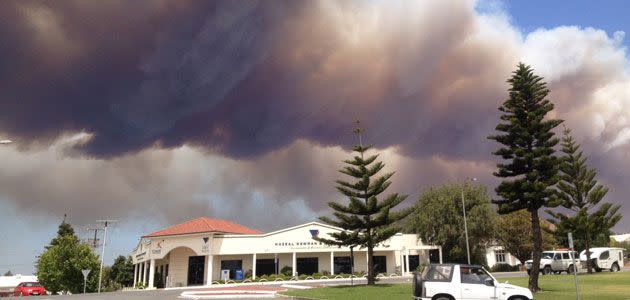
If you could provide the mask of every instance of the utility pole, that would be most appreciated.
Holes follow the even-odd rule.
[[[109,225],[118,221],[116,220],[97,220],[97,223],[101,223],[103,224],[104,236],[102,246],[103,244],[102,250],[101,261],[99,275],[98,289],[98,293],[102,292],[101,291],[102,277],[102,273],[104,260],[106,243],[107,237],[107,233],[108,225]]]
[[[461,193],[461,197],[463,213],[464,225],[465,233],[465,237],[467,254],[467,258],[468,264],[471,264],[470,253],[469,242],[467,224],[466,211],[464,195],[464,189],[469,181],[475,181],[478,179],[474,178],[467,178],[462,186]]]
[[[94,237],[92,241],[92,246],[95,251],[99,245],[98,244],[98,239],[97,237],[98,231],[103,230],[103,228],[91,228],[89,227],[85,230],[90,231],[94,231]],[[88,240],[89,242],[89,239]]]

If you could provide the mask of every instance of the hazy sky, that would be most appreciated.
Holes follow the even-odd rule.
[[[630,67],[625,32],[630,30],[623,1],[600,3],[577,1],[574,7],[542,1],[320,1],[49,1],[0,1],[0,138],[11,138],[14,144],[0,147],[0,272],[32,273],[34,260],[54,234],[65,213],[81,237],[88,238],[87,228],[103,217],[121,220],[112,230],[107,260],[130,253],[142,234],[203,215],[231,220],[266,232],[308,221],[327,213],[326,201],[340,199],[332,183],[355,138],[351,132],[354,120],[361,119],[366,131],[364,139],[376,146],[389,170],[397,170],[390,191],[410,194],[410,205],[424,187],[473,176],[492,190],[498,182],[492,175],[497,160],[490,153],[499,146],[486,139],[498,121],[497,107],[506,99],[506,80],[519,61],[526,62],[548,81],[556,116],[565,120],[610,191],[606,200],[626,205],[630,178]],[[624,219],[614,230],[630,232],[630,220]]]

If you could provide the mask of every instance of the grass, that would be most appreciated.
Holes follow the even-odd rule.
[[[345,286],[328,287],[305,290],[294,290],[284,293],[285,295],[319,299],[385,299],[389,300],[402,299],[411,300],[411,286],[408,282],[402,284],[379,284],[375,286],[360,285],[355,287]],[[602,273],[590,275],[579,275],[579,280],[582,299],[630,299],[630,272],[621,272],[617,273]],[[539,284],[544,291],[538,293],[534,296],[536,300],[550,300],[575,299],[575,292],[574,279],[572,275],[541,275]],[[500,282],[508,281],[512,284],[527,287],[528,277],[520,277],[518,278],[499,278]]]

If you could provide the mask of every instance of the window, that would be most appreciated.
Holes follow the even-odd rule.
[[[562,256],[561,253],[556,253],[554,257],[554,260],[561,260]]]
[[[601,260],[605,260],[609,259],[610,253],[609,255],[609,251],[606,251],[602,252],[602,253],[599,258]]]
[[[553,255],[555,255],[551,252],[543,252],[541,258],[544,259],[553,259]]]
[[[570,259],[569,254],[570,253],[562,253],[562,258],[566,260]]]
[[[453,265],[430,265],[426,268],[425,268],[422,274],[422,279],[426,281],[441,281],[450,282],[452,277],[452,273]]]
[[[470,267],[460,266],[461,281],[462,283],[475,284],[485,284],[485,282],[488,278],[492,278],[481,268],[477,267]]]
[[[501,250],[497,250],[496,252],[495,250],[495,257],[496,263],[506,263],[506,256],[505,251]]]

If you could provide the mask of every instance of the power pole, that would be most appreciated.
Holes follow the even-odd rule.
[[[85,230],[90,231],[94,231],[94,237],[92,241],[92,246],[95,251],[99,245],[98,243],[98,239],[97,237],[98,231],[103,230],[103,228],[89,228],[89,227]],[[89,239],[88,240],[89,242]]]
[[[98,293],[100,293],[101,292],[102,276],[103,265],[105,253],[105,249],[107,240],[107,233],[108,225],[109,225],[118,221],[116,220],[97,220],[97,223],[101,223],[103,224],[104,236],[102,246],[103,244],[102,250],[101,261],[99,275],[98,289]]]

